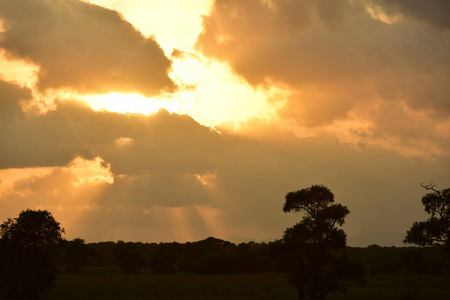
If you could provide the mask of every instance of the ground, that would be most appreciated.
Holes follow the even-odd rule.
[[[46,300],[54,300],[58,299],[73,300],[104,299],[112,300],[119,299],[186,300],[193,299],[197,300],[216,299],[250,300],[297,299],[296,289],[287,283],[285,274],[271,273],[255,275],[222,275],[204,276],[184,274],[157,275],[144,271],[137,275],[128,275],[121,273],[117,268],[88,268],[84,274],[79,275],[62,272],[59,274],[53,290]],[[409,274],[383,274],[368,276],[365,286],[351,285],[347,295],[337,294],[331,294],[326,298],[331,300],[344,299],[363,299],[368,300],[372,299],[421,300],[429,300],[450,299],[450,278],[442,276]]]

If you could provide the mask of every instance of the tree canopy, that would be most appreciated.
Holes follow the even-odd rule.
[[[346,217],[349,213],[347,207],[334,202],[334,195],[328,188],[322,185],[314,185],[308,188],[288,193],[285,198],[283,212],[303,212],[304,216],[301,221],[292,227],[286,229],[283,239],[288,251],[291,262],[290,281],[297,286],[299,300],[307,296],[313,299],[324,299],[328,293],[336,291],[344,291],[345,287],[341,279],[363,276],[361,270],[348,261],[343,250],[346,245],[346,232],[336,227],[343,225]]]
[[[24,249],[46,248],[48,250],[54,250],[54,248],[61,240],[64,229],[60,227],[60,223],[56,222],[51,213],[45,210],[39,210],[37,211],[28,209],[20,213],[18,218],[9,219],[0,226],[0,235],[2,239],[18,245]]]
[[[71,272],[78,274],[82,272],[84,268],[88,263],[90,254],[89,249],[85,243],[84,239],[76,238],[71,241],[65,241],[64,246],[64,251],[66,255],[67,265],[67,269]]]
[[[414,244],[422,246],[429,246],[435,244],[444,244],[450,252],[450,188],[442,190],[436,190],[434,185],[421,185],[430,192],[423,196],[422,200],[425,210],[430,216],[428,220],[414,223],[408,232],[404,240],[405,243]]]
[[[64,230],[48,211],[42,210],[27,210],[21,212],[17,218],[9,219],[0,226],[0,241],[1,245],[0,262],[1,274],[0,282],[3,288],[3,293],[9,298],[37,298],[49,291],[53,284],[57,270],[55,262],[56,255]]]

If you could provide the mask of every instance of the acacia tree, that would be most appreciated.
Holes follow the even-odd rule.
[[[20,212],[19,218],[9,219],[0,226],[0,247],[1,251],[0,256],[0,281],[5,293],[8,298],[37,298],[49,291],[53,284],[57,270],[55,260],[59,244],[62,239],[61,235],[64,231],[53,217],[50,212],[43,210],[28,210]]]
[[[404,240],[405,243],[414,244],[422,246],[429,246],[435,244],[444,244],[450,252],[450,188],[442,190],[436,190],[434,184],[427,185],[421,184],[426,190],[431,192],[426,194],[422,199],[422,203],[424,206],[427,213],[431,215],[428,220],[420,222],[415,222],[407,233],[407,234]]]
[[[289,278],[290,282],[296,285],[298,290],[298,298],[324,299],[328,293],[336,291],[345,291],[345,286],[342,282],[343,279],[362,278],[363,271],[361,266],[350,262],[347,258],[344,251],[346,244],[346,233],[336,226],[343,226],[345,218],[349,213],[347,207],[340,204],[334,203],[334,195],[328,188],[322,185],[314,185],[308,188],[288,193],[285,198],[283,212],[303,212],[304,216],[301,221],[292,227],[286,229],[283,240],[288,250],[291,267]]]

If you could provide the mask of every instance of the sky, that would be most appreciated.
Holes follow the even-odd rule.
[[[349,246],[400,246],[413,222],[427,219],[420,200],[426,192],[420,185],[433,183],[437,189],[449,188],[450,160],[450,2],[446,0],[354,0],[91,0],[0,0],[0,220],[16,217],[21,210],[29,209],[48,209],[65,229],[67,239],[80,237],[89,242],[108,241],[177,242],[196,241],[211,236],[234,242],[269,241],[281,238],[285,229],[301,220],[302,214],[285,214],[282,210],[285,194],[317,184],[325,185],[334,193],[336,202],[346,205],[350,211],[344,226]]]

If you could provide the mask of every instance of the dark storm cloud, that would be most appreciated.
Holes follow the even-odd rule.
[[[31,101],[32,97],[30,89],[20,87],[16,85],[0,80],[0,124],[4,125],[3,124],[17,118],[23,116],[21,102],[27,102]]]
[[[218,138],[218,134],[206,127],[201,126],[188,116],[174,116],[165,111],[150,116],[112,113],[108,112],[95,112],[86,105],[75,101],[59,102],[56,110],[43,114],[30,113],[21,122],[9,123],[0,128],[0,133],[3,137],[0,149],[0,155],[5,159],[0,162],[0,168],[63,166],[70,162],[77,155],[91,157],[100,152],[107,161],[111,158],[117,159],[113,171],[119,174],[136,174],[144,172],[149,168],[163,168],[166,162],[180,162],[179,167],[196,168],[201,172],[203,167],[202,150],[207,150],[211,148],[210,142]],[[131,139],[132,144],[128,146],[121,146],[121,138]],[[182,157],[178,156],[180,149],[186,154]]]
[[[386,13],[391,15],[400,14],[418,19],[419,20],[424,21],[442,29],[450,29],[450,20],[449,16],[450,8],[450,2],[446,0],[429,0],[425,1],[419,0],[370,0],[372,3],[380,5],[384,9]]]
[[[0,0],[0,17],[6,30],[0,40],[0,47],[5,49],[9,55],[30,61],[40,66],[38,77],[38,85],[41,90],[52,88],[69,88],[91,93],[124,92],[138,92],[149,96],[174,89],[175,85],[168,76],[171,64],[154,38],[146,38],[129,23],[117,12],[81,1],[73,0]]]

